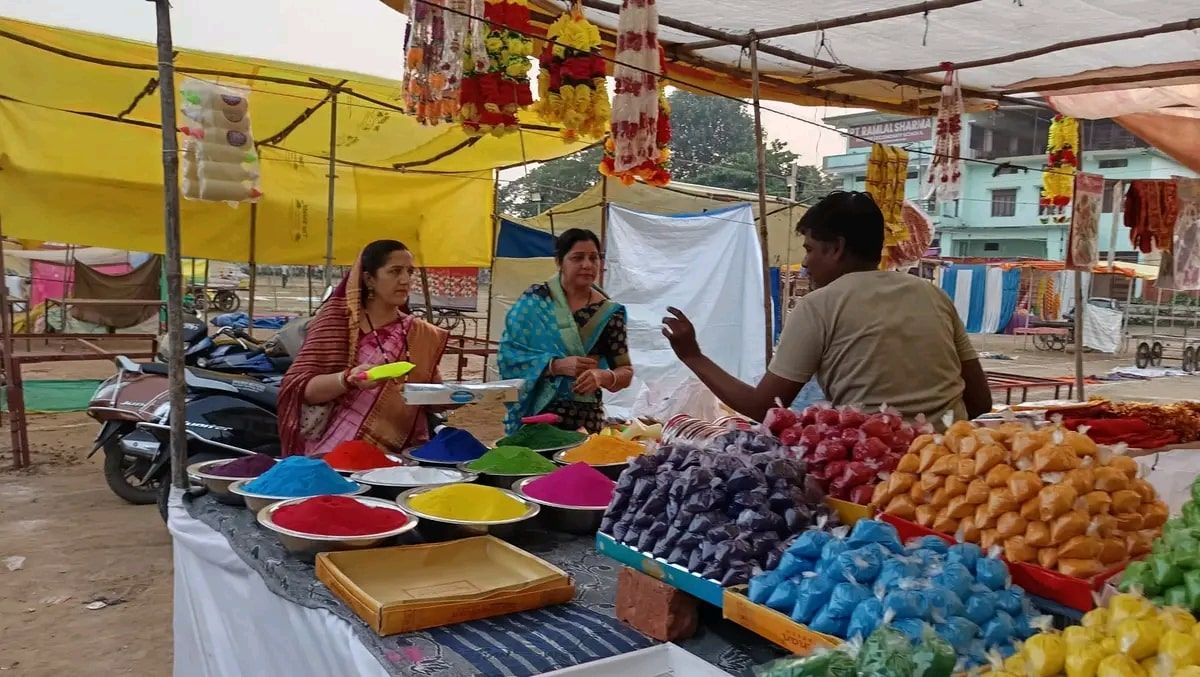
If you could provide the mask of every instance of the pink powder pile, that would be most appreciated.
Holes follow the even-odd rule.
[[[536,499],[564,505],[594,508],[605,508],[611,501],[616,483],[586,463],[579,462],[568,465],[528,483],[524,488],[525,493]]]

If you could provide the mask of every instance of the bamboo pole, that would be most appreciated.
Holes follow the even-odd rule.
[[[257,228],[257,203],[250,203],[250,228],[249,237],[250,241],[249,256],[249,265],[250,273],[248,286],[249,294],[247,313],[248,313],[248,324],[247,331],[252,338],[254,333],[255,300],[257,276],[256,242]]]
[[[0,288],[0,331],[3,337],[3,365],[8,406],[11,441],[14,468],[19,469],[29,465],[28,449],[24,439],[25,420],[24,416],[23,395],[16,375],[18,366],[13,358],[14,346],[7,285],[6,267],[5,278]],[[0,226],[0,266],[4,260],[4,248],[2,228]]]
[[[151,0],[155,3],[157,24],[157,48],[162,128],[162,151],[164,203],[165,253],[164,260],[167,282],[168,354],[170,421],[171,482],[177,489],[186,489],[188,485],[186,470],[187,448],[185,420],[186,394],[184,355],[182,336],[182,291],[180,213],[178,179],[178,145],[176,135],[176,116],[173,50],[169,0]]]
[[[1075,334],[1074,340],[1075,384],[1076,400],[1080,402],[1085,401],[1083,369],[1083,338],[1084,324],[1083,319],[1084,311],[1082,271],[1074,270],[1074,286],[1075,308],[1074,320]]]
[[[328,182],[327,215],[326,250],[323,280],[325,290],[332,284],[333,275],[332,271],[333,259],[335,215],[336,157],[338,97],[336,91],[330,102],[330,136],[328,158]]]
[[[499,170],[493,170],[493,179],[494,183],[492,216],[493,228],[489,258],[490,263],[488,288],[487,305],[485,311],[485,344],[483,370],[483,381],[487,383],[488,377],[489,354],[491,343],[491,334],[494,297],[496,252],[499,232],[501,226],[499,211]]]
[[[764,293],[765,337],[765,356],[768,364],[773,356],[773,319],[769,263],[766,194],[766,153],[762,120],[758,60],[758,40],[752,36],[749,46],[749,54],[752,79],[752,91],[754,126],[756,143],[756,164],[758,189],[759,219],[758,230],[761,247],[762,274]]]
[[[608,177],[602,174],[601,179],[601,192],[599,234],[600,244],[600,253],[603,258],[606,254],[607,234],[608,218],[609,220],[608,209],[609,204],[608,197]],[[606,268],[606,263],[602,262],[599,277],[599,284],[603,286]]]

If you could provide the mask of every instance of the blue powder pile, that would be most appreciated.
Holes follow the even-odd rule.
[[[441,430],[428,442],[422,446],[410,452],[412,457],[419,460],[446,462],[462,462],[474,460],[482,456],[487,451],[486,447],[467,431],[455,428],[446,427]]]
[[[334,494],[346,494],[355,490],[358,485],[345,479],[322,460],[300,456],[292,456],[283,459],[253,481],[243,485],[245,491],[260,495],[278,497],[304,497]]]

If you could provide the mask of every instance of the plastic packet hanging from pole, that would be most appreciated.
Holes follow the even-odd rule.
[[[181,160],[181,190],[184,198],[232,203],[257,202],[262,194],[260,188],[260,164],[251,131],[247,90],[208,82],[187,77],[181,87],[181,109],[187,123],[179,129],[184,135]]]

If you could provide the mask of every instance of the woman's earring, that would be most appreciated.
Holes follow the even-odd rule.
[[[370,299],[374,298],[375,294],[375,292],[374,288],[368,287],[367,292],[367,298]]]

